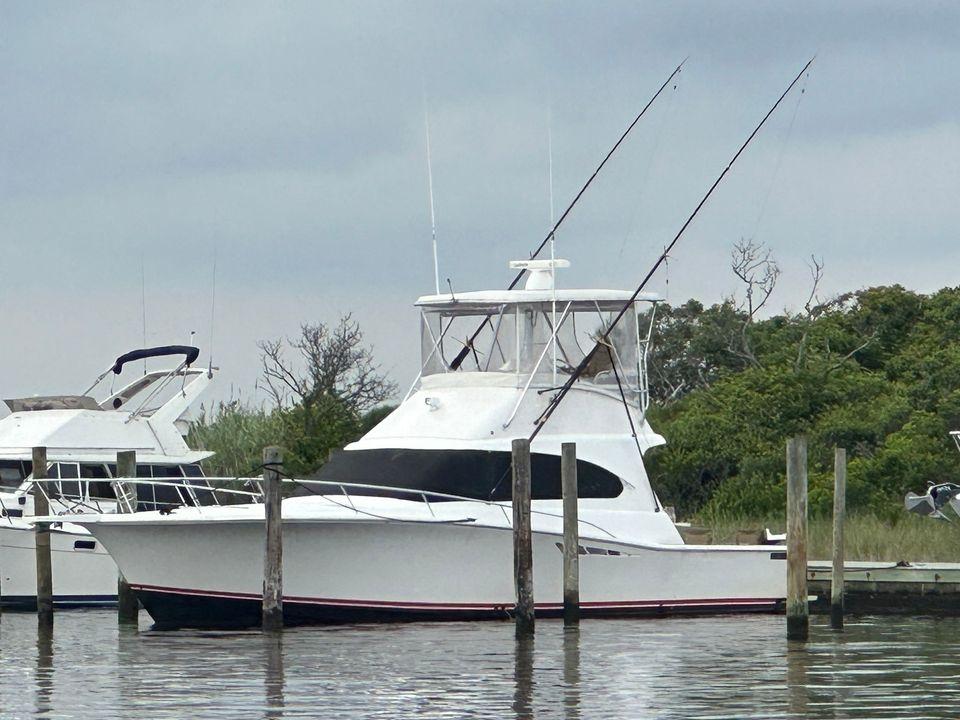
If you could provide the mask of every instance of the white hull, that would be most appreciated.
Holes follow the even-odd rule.
[[[514,605],[512,534],[508,528],[439,522],[388,522],[358,519],[285,521],[283,559],[285,617],[288,623],[508,617]],[[170,522],[163,521],[118,522],[102,517],[87,526],[109,549],[155,622],[163,626],[244,626],[259,623],[264,545],[263,521]],[[775,610],[785,595],[785,564],[774,547],[703,547],[676,545],[641,545],[582,539],[588,553],[580,556],[581,604],[584,615],[608,615]],[[560,536],[534,530],[534,578],[536,607],[540,614],[558,613],[562,605]]]
[[[53,576],[54,603],[61,607],[111,604],[116,602],[118,573],[117,566],[99,541],[78,528],[76,532],[55,529],[51,531],[51,557]],[[36,604],[36,561],[35,538],[33,527],[24,523],[0,525],[0,605],[31,610]]]

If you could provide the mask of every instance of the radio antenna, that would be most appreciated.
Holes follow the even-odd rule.
[[[212,377],[212,368],[214,345],[215,310],[216,292],[217,264],[217,252],[215,245],[214,250],[212,269],[211,303],[210,320],[209,346],[208,365],[208,377]]]
[[[141,303],[142,337],[142,347],[147,349],[147,333],[146,316],[145,293],[145,273],[143,252],[141,248],[140,264],[141,284]],[[147,361],[145,357],[143,363],[144,375],[147,371]]]
[[[432,173],[432,164],[430,134],[429,115],[426,97],[426,93],[424,91],[424,110],[426,145],[426,155],[428,175],[429,206],[430,214],[433,260],[435,280],[435,292],[438,296],[440,291],[439,276],[438,253],[436,230],[434,195]]]

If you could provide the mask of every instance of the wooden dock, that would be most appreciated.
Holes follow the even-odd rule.
[[[917,614],[960,615],[960,563],[928,563],[848,561],[844,564],[845,596],[845,612],[855,614]],[[809,561],[808,566],[808,591],[811,597],[810,611],[819,614],[830,614],[830,587],[832,571],[830,561]]]

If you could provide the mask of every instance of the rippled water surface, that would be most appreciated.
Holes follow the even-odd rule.
[[[139,629],[119,628],[111,611],[58,613],[52,633],[40,632],[32,614],[5,614],[0,622],[0,713],[1,717],[112,718],[265,717],[426,718],[960,718],[960,621],[894,617],[853,619],[840,634],[815,619],[809,644],[787,643],[782,616],[586,621],[578,630],[566,631],[558,621],[539,621],[534,641],[516,642],[511,623],[423,624],[294,629],[272,637],[255,632],[152,631],[145,613]]]

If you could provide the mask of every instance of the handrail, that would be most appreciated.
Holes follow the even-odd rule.
[[[143,485],[175,488],[181,501],[180,506],[192,506],[183,495],[183,490],[209,492],[213,495],[216,505],[220,504],[216,494],[241,496],[249,498],[254,502],[262,502],[262,493],[183,482],[173,482],[148,478],[123,478],[110,478],[111,483],[117,483],[121,485]],[[51,483],[72,482],[85,483],[104,480],[85,478],[44,478],[40,479],[28,478],[27,482],[37,485],[51,503],[55,502],[66,508],[57,515],[69,515],[79,508],[89,509],[99,513],[103,512],[99,505],[101,501],[110,501],[109,497],[92,499],[89,496],[89,485],[87,495],[79,497],[61,494],[51,497],[44,485]],[[144,499],[136,502],[157,508],[178,507],[176,503]],[[203,508],[193,495],[194,507]],[[229,478],[230,481],[247,480],[239,478]],[[96,502],[96,509],[88,503]],[[120,502],[119,497],[116,502]]]
[[[284,478],[280,482],[298,485],[313,484],[337,487],[349,498],[349,494],[345,492],[345,487],[380,490],[406,494],[413,496],[419,496],[425,500],[425,496],[450,500],[478,503],[486,506],[497,507],[504,511],[507,506],[512,504],[511,501],[494,501],[414,488],[403,488],[381,485],[312,479],[300,479]],[[578,519],[579,523],[586,525],[606,534],[615,539],[615,535],[599,525],[583,519]],[[562,519],[564,514],[532,509],[530,514],[533,514]],[[325,497],[318,494],[317,497]]]
[[[511,501],[494,501],[416,488],[404,488],[382,485],[327,480],[282,478],[281,483],[292,485],[321,485],[339,489],[339,494],[344,495],[350,504],[349,508],[355,512],[363,512],[355,507],[352,498],[345,488],[368,489],[397,493],[419,498],[435,518],[435,514],[427,497],[474,503],[501,509],[508,523],[512,522],[506,512],[506,508],[511,505]],[[262,503],[262,493],[256,492],[161,481],[145,478],[115,478],[114,480],[126,483],[181,488],[193,488],[214,493],[221,493],[251,497],[256,504]],[[260,477],[243,478],[239,477],[204,477],[206,481],[224,481],[254,483],[262,482]],[[594,529],[616,540],[616,535],[589,520],[578,519],[579,523]],[[541,510],[531,509],[531,514],[562,519],[564,514]],[[47,479],[29,480],[41,486],[41,490],[46,494],[43,483],[58,482],[58,479]],[[167,506],[172,504],[155,502],[151,504]],[[316,493],[317,497],[326,498],[324,494]],[[343,507],[348,507],[339,503],[334,503]],[[203,506],[196,505],[201,511]]]

